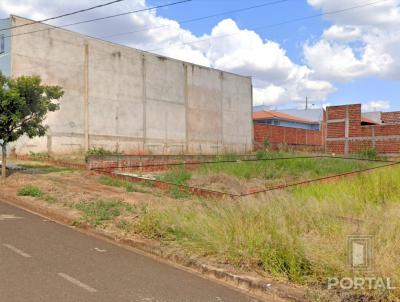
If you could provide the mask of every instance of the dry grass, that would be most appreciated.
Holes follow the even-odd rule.
[[[346,264],[346,252],[347,236],[351,234],[366,234],[374,236],[375,248],[375,276],[391,277],[396,286],[400,281],[400,219],[400,167],[392,167],[333,183],[317,184],[240,200],[213,200],[195,199],[175,200],[164,196],[156,197],[152,195],[134,192],[123,183],[115,183],[108,179],[90,177],[84,172],[74,171],[67,173],[61,171],[35,175],[14,174],[0,190],[12,190],[16,193],[27,184],[37,186],[44,194],[55,197],[55,204],[75,207],[81,211],[84,221],[102,227],[110,226],[128,236],[139,234],[183,249],[188,253],[211,258],[219,263],[230,264],[242,269],[305,285],[315,289],[324,289],[328,277],[354,276]],[[386,292],[365,292],[350,301],[399,301],[400,291]],[[316,301],[339,301],[338,295],[331,292],[327,299],[324,291],[315,297]],[[339,296],[347,293],[340,292]]]
[[[353,276],[353,272],[346,265],[346,252],[347,236],[353,234],[366,234],[374,236],[375,248],[375,269],[374,276],[389,277],[396,283],[400,282],[400,259],[397,254],[400,249],[400,187],[400,168],[385,168],[384,171],[367,174],[353,179],[347,179],[331,184],[320,184],[296,189],[289,192],[283,192],[237,201],[230,200],[220,201],[200,201],[187,205],[178,205],[161,210],[156,207],[152,207],[141,213],[133,231],[148,237],[154,238],[180,246],[190,253],[213,257],[224,263],[230,263],[243,269],[252,270],[299,283],[322,288],[326,285],[327,278]],[[367,295],[378,295],[386,300],[396,301],[400,296],[399,292],[376,292],[361,293]]]

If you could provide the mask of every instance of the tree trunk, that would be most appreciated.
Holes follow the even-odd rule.
[[[7,144],[3,143],[2,148],[2,174],[1,174],[3,179],[7,178],[6,177],[6,145]]]

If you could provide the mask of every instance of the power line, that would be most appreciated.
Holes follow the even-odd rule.
[[[223,12],[211,15],[190,19],[180,21],[176,21],[180,24],[185,24],[189,23],[208,19],[226,15],[228,14],[232,14],[250,10],[267,6],[269,6],[286,2],[290,1],[292,0],[280,0],[276,1],[272,1],[258,5],[251,6],[239,9],[228,11]],[[100,38],[105,38],[103,39],[114,37],[134,34],[136,33],[143,32],[151,30],[171,27],[171,25],[161,25],[163,26],[153,27],[145,27],[138,30],[126,32],[123,32],[105,36],[101,36]]]
[[[0,29],[0,31],[10,30],[16,28],[22,27],[44,22],[61,18],[77,14],[85,12],[99,8],[107,6],[120,2],[124,1],[126,0],[116,0],[110,2],[94,6],[87,8],[64,14],[37,21],[35,21],[28,23],[15,26],[6,28]]]
[[[4,38],[8,38],[18,36],[35,33],[38,32],[50,30],[59,29],[71,26],[76,25],[93,22],[113,18],[130,14],[153,10],[157,9],[176,5],[193,1],[194,0],[183,0],[166,4],[151,7],[138,10],[131,11],[108,16],[91,19],[72,23],[59,26],[53,26],[49,28],[38,30],[27,32],[9,35],[8,36],[4,36]]]
[[[281,22],[273,24],[257,27],[253,29],[253,31],[276,27],[283,25],[289,24],[316,18],[329,15],[333,15],[342,13],[353,10],[367,7],[382,2],[389,1],[387,0],[380,0],[363,4],[338,10],[306,16],[288,20]],[[173,45],[168,47],[162,48],[150,49],[145,51],[152,52],[172,48],[172,47],[188,45],[218,39],[236,35],[242,32],[237,32],[235,33],[222,35],[214,37],[207,38]]]

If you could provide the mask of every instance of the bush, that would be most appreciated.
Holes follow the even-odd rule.
[[[261,150],[259,152],[258,150],[256,154],[256,158],[257,160],[266,159],[267,157],[267,153],[265,151]]]
[[[378,155],[376,148],[367,148],[369,149],[365,149],[359,152],[358,155],[359,157],[369,159],[377,159]]]
[[[30,151],[29,154],[29,158],[33,160],[42,160],[50,158],[49,154],[45,152],[40,152],[38,153]]]
[[[183,166],[178,168],[164,174],[161,178],[161,180],[167,182],[172,183],[178,185],[183,185],[187,184],[187,181],[191,179],[192,175],[189,171],[187,171]]]
[[[271,148],[270,147],[271,145],[267,137],[263,142],[263,145],[265,149]]]
[[[28,185],[23,187],[17,192],[18,196],[26,196],[37,197],[41,197],[44,195],[42,191],[37,187],[32,185]]]
[[[112,151],[108,150],[102,147],[92,147],[86,152],[86,156],[105,156],[118,155],[122,155],[123,153],[124,152]]]

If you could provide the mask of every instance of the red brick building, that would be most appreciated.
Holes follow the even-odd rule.
[[[258,149],[262,148],[266,139],[273,148],[280,148],[287,147],[298,150],[323,151],[324,133],[319,122],[312,121],[296,116],[274,111],[262,111],[253,113],[254,131],[254,139],[256,148]]]
[[[400,153],[400,112],[393,112],[381,113],[380,122],[373,121],[362,116],[361,111],[361,104],[349,105],[327,107],[326,114],[326,122],[327,128],[325,142],[326,140],[326,151],[342,154],[356,153],[367,149],[374,148],[380,153]]]
[[[331,106],[326,109],[323,116],[323,120],[320,124],[319,130],[312,130],[293,127],[281,126],[259,122],[264,119],[274,117],[274,118],[297,123],[302,123],[306,124],[310,122],[302,118],[272,111],[268,112],[257,112],[253,114],[254,128],[254,139],[256,148],[262,148],[264,140],[268,140],[272,147],[278,148],[284,146],[302,150],[323,151],[330,153],[343,154],[357,153],[365,150],[374,148],[379,153],[384,153],[389,154],[400,153],[400,112],[377,112],[363,115],[361,111],[361,104],[349,105]]]

